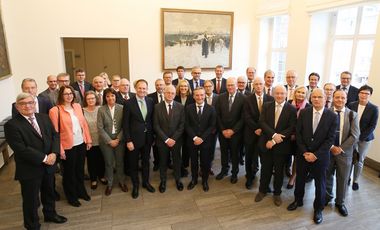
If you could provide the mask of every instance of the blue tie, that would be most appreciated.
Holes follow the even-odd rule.
[[[337,113],[337,126],[335,140],[334,145],[336,146],[340,146],[340,115],[341,111],[336,111]]]

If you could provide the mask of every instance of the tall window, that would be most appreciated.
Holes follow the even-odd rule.
[[[288,33],[288,17],[289,16],[285,15],[268,18],[261,19],[260,25],[259,58],[258,68],[262,74],[265,70],[270,69],[274,71],[276,76],[275,79],[275,84],[283,84],[285,81],[285,76],[286,72],[285,68],[286,60],[287,45]]]
[[[375,37],[376,33],[378,18],[380,10],[380,4],[372,5],[341,9],[333,13],[331,32],[331,45],[330,66],[327,65],[329,76],[329,81],[338,84],[340,83],[340,72],[347,70],[353,73],[352,84],[358,86],[365,84],[367,82],[370,69]]]

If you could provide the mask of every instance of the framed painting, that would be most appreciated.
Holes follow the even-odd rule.
[[[174,69],[178,66],[183,66],[188,69],[194,66],[199,66],[205,69],[213,69],[216,65],[221,65],[228,69],[232,69],[233,24],[234,12],[210,11],[171,9],[161,9],[162,27],[162,66],[163,70],[170,70]]]
[[[1,80],[8,77],[11,73],[8,56],[6,44],[5,35],[3,27],[1,11],[0,14],[0,80]]]

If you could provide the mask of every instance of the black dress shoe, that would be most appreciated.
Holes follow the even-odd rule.
[[[51,222],[59,224],[64,223],[67,221],[67,218],[63,216],[56,214],[54,215],[49,217],[45,217],[44,220],[44,222]]]
[[[78,197],[86,201],[90,201],[91,199],[91,197],[87,194],[86,194],[83,196]]]
[[[355,191],[359,190],[359,184],[357,182],[353,182],[352,187],[353,190]]]
[[[159,167],[159,165],[154,165],[153,167],[153,171],[158,171]]]
[[[224,171],[222,171],[216,176],[216,180],[222,180],[226,175],[227,177],[228,173]]]
[[[288,189],[292,189],[294,186],[294,184],[292,185],[288,183],[286,187]]]
[[[345,217],[348,216],[348,212],[347,209],[343,203],[343,205],[339,205],[335,204],[335,207],[338,208],[338,212],[343,216]]]
[[[181,181],[176,181],[176,186],[178,191],[182,191],[184,186],[183,185]]]
[[[101,178],[100,181],[103,185],[107,185],[108,181],[104,178]]]
[[[315,210],[314,212],[314,216],[313,221],[314,219],[315,224],[319,224],[322,223],[323,219],[322,212],[321,210]]]
[[[192,181],[188,184],[187,188],[188,190],[192,190],[195,186],[197,183],[197,181]]]
[[[75,201],[68,201],[69,204],[74,207],[80,207],[81,205],[81,203],[77,200],[73,200]]]
[[[232,184],[236,184],[238,180],[238,179],[236,175],[232,175],[230,181]]]
[[[202,183],[202,185],[204,192],[208,192],[209,190],[209,186],[207,181],[206,181]]]
[[[112,191],[112,187],[111,186],[107,186],[105,190],[105,195],[107,196],[111,195]]]
[[[159,191],[160,193],[164,193],[166,190],[166,181],[161,181],[160,185],[159,186]]]
[[[292,211],[298,209],[296,208],[301,207],[303,206],[303,202],[299,202],[295,201],[291,203],[287,208],[288,211]]]
[[[139,190],[138,186],[133,186],[132,194],[131,194],[133,199],[134,199],[138,198],[139,194]]]
[[[148,192],[153,193],[155,192],[155,188],[149,183],[145,183],[141,186],[144,188],[148,191]]]
[[[91,184],[91,190],[96,190],[98,185],[97,182],[97,181],[93,182]]]
[[[251,190],[253,186],[253,183],[251,179],[247,179],[246,184],[245,182],[245,187],[249,190]]]

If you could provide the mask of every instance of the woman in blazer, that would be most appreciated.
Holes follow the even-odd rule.
[[[99,144],[102,151],[105,163],[105,176],[108,182],[105,192],[107,196],[111,194],[114,180],[113,173],[113,166],[116,165],[116,176],[118,180],[120,188],[123,192],[127,192],[127,187],[125,183],[124,166],[124,159],[125,145],[123,142],[122,123],[123,117],[123,106],[116,103],[116,91],[111,88],[106,88],[103,93],[103,99],[106,103],[98,109],[97,123],[99,135]]]
[[[92,145],[92,140],[90,134],[88,125],[84,117],[80,104],[74,103],[75,97],[75,90],[70,86],[62,86],[60,89],[58,94],[57,105],[49,111],[49,115],[55,128],[60,134],[60,139],[61,157],[64,170],[63,171],[63,188],[69,204],[75,207],[79,207],[82,204],[77,200],[80,198],[88,201],[91,199],[86,190],[84,184],[84,166],[86,150],[90,149]]]

